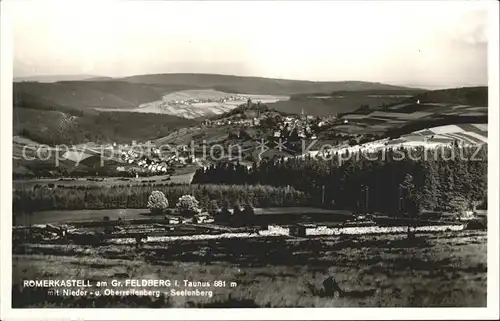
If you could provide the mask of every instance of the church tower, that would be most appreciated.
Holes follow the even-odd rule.
[[[306,121],[307,117],[307,115],[305,113],[303,108],[302,107],[301,114],[301,119],[302,121]]]

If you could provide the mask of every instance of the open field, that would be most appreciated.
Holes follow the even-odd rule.
[[[48,178],[38,179],[23,179],[13,180],[13,189],[28,189],[32,188],[36,185],[49,185],[47,184],[61,185],[66,187],[73,186],[85,186],[94,187],[99,186],[103,187],[121,185],[141,185],[145,183],[158,184],[189,184],[192,180],[196,169],[192,169],[193,172],[176,175],[166,175],[135,178],[108,177],[102,181],[89,180],[85,178],[63,179]],[[170,180],[166,178],[170,176]]]
[[[295,239],[282,237],[247,239],[230,239],[182,241],[159,245],[144,245],[138,248],[133,245],[108,245],[96,247],[74,245],[40,244],[24,244],[13,248],[13,306],[18,307],[82,307],[92,301],[95,307],[358,307],[433,307],[451,307],[456,306],[479,307],[486,306],[486,232],[447,232],[429,235],[417,242],[406,241],[401,235],[315,237],[307,239]],[[84,279],[92,282],[133,279],[159,279],[172,281],[172,287],[146,288],[168,293],[165,297],[149,298],[106,296],[85,298],[48,296],[44,290],[37,291],[19,287],[22,279],[48,279]],[[189,288],[212,292],[213,297],[203,296],[171,296],[171,290],[185,290],[184,280],[210,282],[207,287]],[[328,297],[321,293],[321,283],[329,276],[333,276],[345,293],[342,297]],[[225,286],[216,287],[214,281],[225,281]]]
[[[374,108],[382,105],[395,103],[404,99],[404,97],[389,95],[372,96],[363,92],[354,92],[341,96],[309,96],[293,97],[289,100],[283,100],[268,104],[269,107],[281,112],[296,114],[300,114],[302,110],[309,115],[323,117],[343,113],[353,112],[362,105],[366,105]]]
[[[465,145],[480,145],[488,142],[488,133],[487,124],[460,124],[456,125],[449,125],[433,127],[428,129],[422,130],[406,135],[401,136],[401,138],[397,140],[402,144],[408,144],[415,143],[419,145],[448,144],[455,142]],[[394,145],[394,141],[388,141]]]
[[[201,90],[187,90],[171,93],[164,96],[159,100],[144,103],[133,109],[115,109],[112,111],[120,111],[144,113],[166,114],[191,119],[201,117],[222,114],[231,110],[246,102],[248,98],[267,104],[289,99],[289,96],[260,95],[240,94],[235,94],[223,92],[211,89],[205,89]]]
[[[412,104],[406,103],[401,105],[396,105],[396,107],[400,106],[404,107],[396,109],[380,110],[368,111],[342,115],[342,119],[348,120],[348,124],[336,125],[333,129],[344,132],[371,132],[376,128],[382,132],[409,124],[419,122],[425,122],[430,125],[434,122],[441,122],[448,117],[477,117],[486,119],[488,114],[487,107],[475,107],[463,105],[454,105],[448,104],[444,106],[436,106],[436,104]],[[468,109],[473,108],[475,109],[472,111]],[[450,119],[449,123],[453,123]]]
[[[89,221],[96,220],[101,220],[107,215],[111,220],[124,219],[131,219],[145,217],[150,213],[147,209],[110,209],[108,210],[86,210],[64,211],[43,211],[31,214],[22,214],[16,215],[16,220],[15,225],[20,225],[25,226],[39,224],[47,224],[69,222]]]
[[[365,106],[369,108],[376,108],[380,106],[394,104],[413,96],[422,93],[424,90],[413,88],[401,88],[397,89],[391,88],[382,88],[367,90],[360,88],[356,90],[335,90],[328,92],[318,93],[309,93],[305,92],[291,96],[290,100],[277,102],[268,106],[281,112],[300,114],[302,110],[309,115],[323,117],[337,114],[353,112],[361,106]]]
[[[181,145],[185,145],[189,146],[194,142],[202,143],[204,140],[206,144],[221,142],[227,139],[229,134],[233,128],[230,125],[226,126],[211,128],[202,128],[198,127],[184,128],[178,130],[168,135],[169,136],[161,137],[153,142],[158,146],[165,144]]]
[[[365,151],[374,151],[383,150],[389,148],[393,148],[397,146],[434,148],[442,146],[449,146],[455,142],[463,146],[481,146],[488,143],[488,131],[487,124],[459,124],[451,125],[439,126],[413,132],[394,139],[386,138],[354,146],[339,146],[333,149],[334,152],[356,151],[360,150]],[[358,126],[341,125],[336,127],[353,133],[370,132],[370,131],[364,131]],[[317,151],[312,150],[307,153],[312,156],[318,155]]]
[[[487,122],[488,110],[488,87],[466,87],[442,90],[428,91],[392,104],[372,106],[366,105],[356,110],[340,114],[341,120],[347,120],[349,124],[338,124],[332,129],[344,132],[369,133],[376,131],[381,134],[385,133],[391,135],[400,134],[406,134],[416,130],[442,125],[457,124],[472,122]],[[360,131],[360,127],[365,129]]]
[[[125,219],[151,218],[150,212],[146,209],[134,209],[128,208],[126,209],[113,209],[91,210],[64,210],[42,211],[29,214],[16,214],[16,225],[22,225],[45,224],[83,221],[94,220],[102,220],[106,215],[112,220]],[[256,215],[278,215],[287,214],[304,215],[325,214],[334,216],[337,215],[347,215],[352,212],[344,210],[330,210],[318,208],[306,207],[277,207],[275,208],[256,208],[254,211]]]

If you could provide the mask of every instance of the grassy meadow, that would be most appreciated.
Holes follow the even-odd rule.
[[[175,241],[160,245],[144,245],[138,248],[128,245],[108,245],[96,247],[63,244],[25,244],[13,248],[13,306],[18,307],[169,307],[177,308],[190,307],[434,307],[480,307],[486,305],[486,232],[470,231],[457,233],[448,232],[428,235],[411,244],[401,235],[325,237],[298,239],[280,237],[251,239],[225,239],[184,242]],[[184,290],[183,280],[211,282],[210,287],[197,289],[213,291],[213,298],[199,296],[129,297],[105,296],[90,298],[48,296],[44,290],[35,290],[19,287],[23,279],[84,279],[92,282],[131,279],[167,279],[180,281],[177,290]],[[322,281],[332,275],[344,291],[344,296],[327,297],[321,294]],[[226,280],[226,287],[213,287],[215,280]],[[169,293],[171,288],[148,288]],[[229,286],[230,282],[236,282],[236,287]]]

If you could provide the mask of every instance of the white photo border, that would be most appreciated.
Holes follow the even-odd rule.
[[[265,319],[288,320],[306,319],[310,320],[335,319],[361,319],[366,320],[401,319],[432,319],[436,320],[455,319],[499,319],[499,279],[498,275],[499,249],[499,171],[499,60],[499,3],[495,1],[469,1],[489,10],[490,20],[488,57],[489,85],[489,127],[488,184],[489,212],[488,223],[487,308],[299,308],[295,309],[269,308],[243,309],[110,309],[11,309],[12,258],[12,180],[12,118],[13,44],[12,25],[9,16],[9,6],[13,1],[1,1],[1,37],[1,82],[1,126],[1,195],[1,221],[0,225],[1,267],[1,314],[0,319],[5,320],[43,319],[60,320],[103,320],[107,319],[120,320],[201,320],[206,319],[229,320],[246,320]],[[100,1],[93,4],[98,5]]]

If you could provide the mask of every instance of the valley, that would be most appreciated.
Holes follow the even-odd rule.
[[[198,168],[229,161],[236,156],[249,166],[254,162],[266,159],[327,155],[346,151],[363,150],[372,152],[397,147],[419,147],[436,148],[453,144],[473,146],[487,143],[487,126],[486,87],[477,87],[427,92],[408,99],[409,89],[403,89],[399,96],[392,90],[381,96],[397,99],[396,103],[371,106],[350,104],[351,112],[333,114],[323,117],[308,114],[307,109],[302,109],[299,114],[283,112],[275,109],[276,105],[293,101],[297,96],[290,97],[282,96],[230,94],[210,89],[192,89],[166,94],[160,102],[146,103],[135,109],[100,109],[96,115],[69,116],[63,112],[29,108],[20,106],[15,108],[14,118],[15,122],[14,166],[16,175],[34,175],[38,172],[50,175],[106,175],[119,176],[127,173],[131,177],[157,175],[169,171],[169,175],[175,174],[184,167],[191,163],[192,173]],[[47,161],[25,161],[22,156],[32,144],[78,144],[83,147]],[[360,92],[340,92],[335,95],[325,96],[318,94],[301,95],[299,100],[320,101],[334,97],[357,97],[362,100],[380,90],[367,90]],[[130,155],[132,145],[144,147],[146,143],[151,144],[135,153],[134,160],[124,154]],[[29,155],[40,154],[33,147]],[[232,146],[237,154],[230,156]],[[65,157],[75,153],[76,159]],[[98,139],[87,141],[93,136]]]
[[[15,89],[13,152],[13,249],[15,274],[13,288],[16,305],[23,307],[50,306],[77,307],[93,299],[49,298],[45,292],[19,288],[19,281],[27,277],[82,278],[94,282],[114,278],[164,277],[219,279],[234,282],[235,289],[215,289],[217,299],[151,298],[122,297],[129,305],[171,307],[265,307],[398,306],[481,306],[485,304],[485,251],[487,223],[486,179],[487,175],[488,119],[487,86],[431,91],[357,82],[322,83],[249,79],[185,75],[181,76],[149,75],[116,80],[94,80],[54,83],[18,83]],[[335,299],[320,282],[333,273],[347,294]],[[98,307],[118,307],[123,303],[112,299],[94,301]],[[61,260],[70,266],[63,271],[52,267]],[[459,278],[468,281],[472,288],[464,292]],[[424,286],[406,284],[416,276]],[[264,287],[277,294],[261,294]]]
[[[498,184],[496,175],[498,125],[492,121],[498,110],[496,47],[498,35],[490,27],[499,21],[494,1],[398,3],[394,1],[117,1],[98,4],[22,1],[2,1],[2,75],[2,129],[9,130],[1,180],[11,177],[2,194],[2,257],[6,260],[0,312],[2,320],[40,319],[84,319],[276,319],[383,319],[390,314],[392,319],[499,319],[497,297],[498,266],[490,264],[498,258]]]

